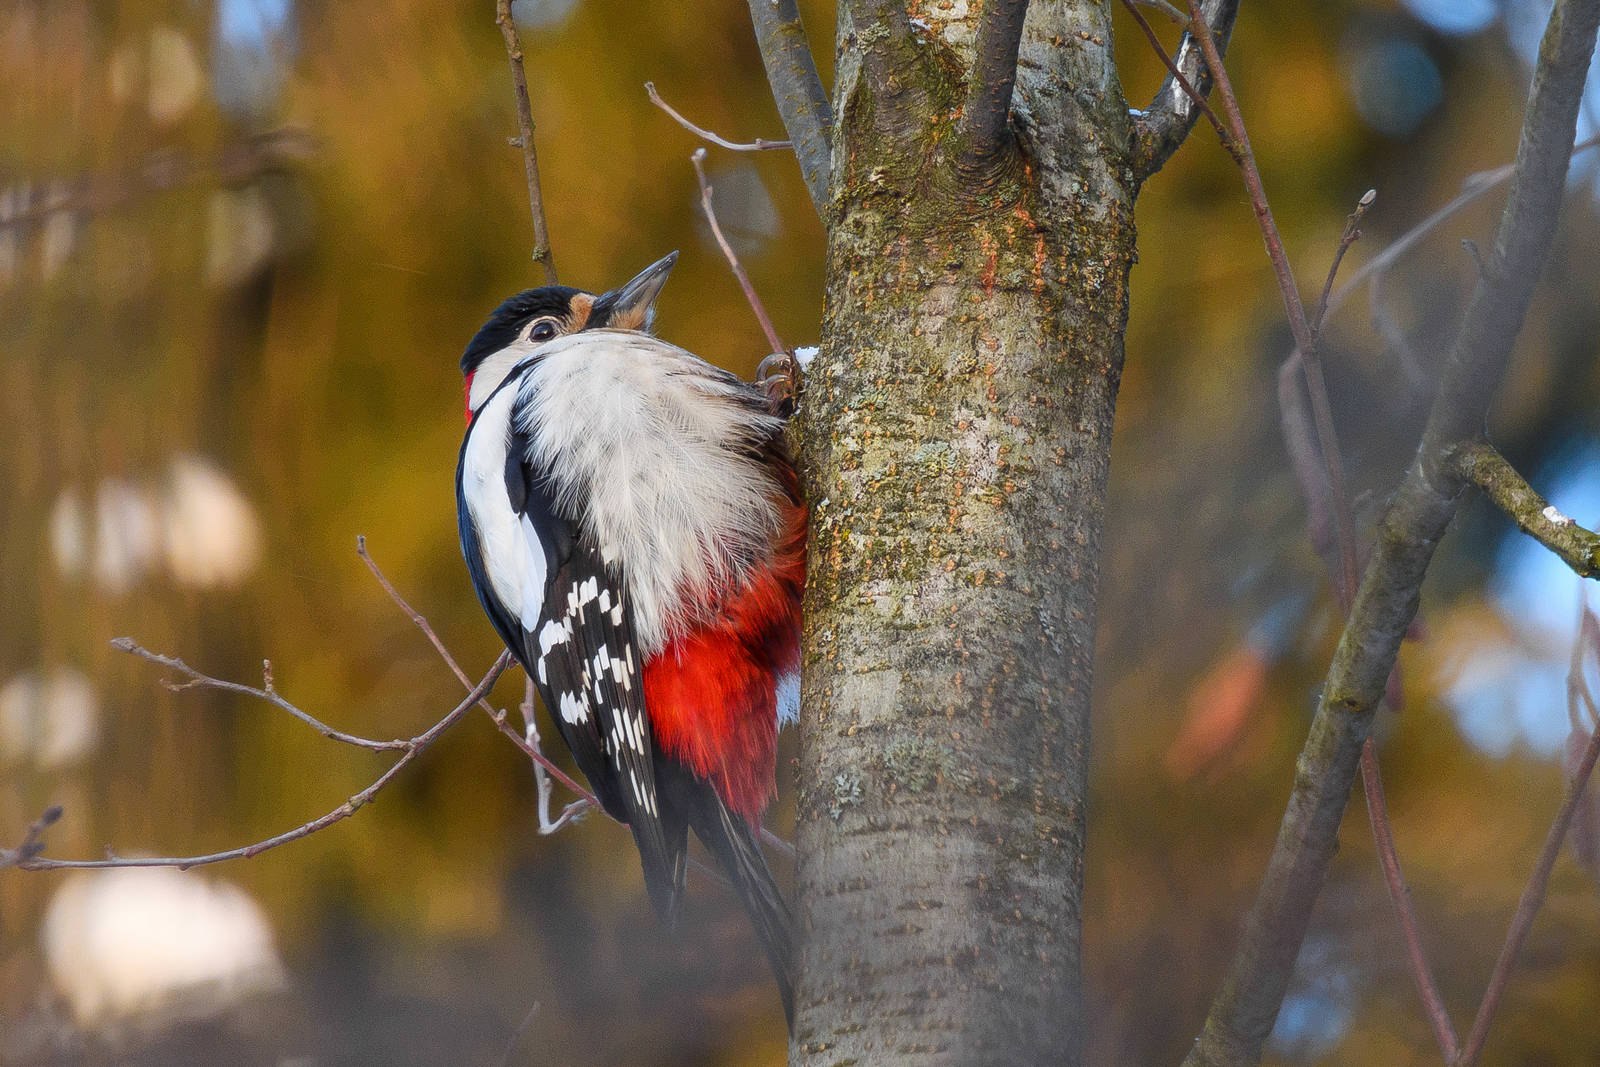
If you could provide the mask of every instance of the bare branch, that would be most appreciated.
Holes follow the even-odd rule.
[[[743,152],[789,149],[794,148],[791,140],[769,140],[758,138],[752,142],[736,142],[728,140],[713,132],[697,125],[689,120],[660,97],[653,82],[647,81],[644,86],[648,97],[653,104],[664,112],[683,128],[698,137],[711,143],[729,150]]]
[[[264,686],[259,688],[212,677],[193,668],[182,660],[150,651],[127,636],[111,640],[112,647],[183,675],[188,680],[183,682],[165,682],[166,687],[175,692],[193,688],[213,689],[252,697],[274,705],[329,739],[360,748],[378,751],[404,750],[412,744],[412,740],[373,740],[337,730],[325,724],[282,697],[272,688],[270,662],[264,669]]]
[[[722,231],[712,205],[713,188],[708,184],[703,165],[705,149],[697,149],[690,157],[695,170],[700,191],[702,208],[715,238],[743,291],[747,301],[757,319],[770,347],[769,351],[774,353],[786,351],[753,285]]]
[[[976,34],[975,53],[958,135],[964,143],[961,166],[966,170],[982,169],[991,163],[1006,143],[1021,37],[1028,4],[1027,0],[985,0]]]
[[[1356,580],[1356,556],[1353,518],[1350,511],[1336,429],[1332,418],[1323,371],[1302,299],[1267,197],[1239,105],[1213,34],[1207,27],[1200,0],[1189,0],[1192,37],[1197,43],[1216,82],[1234,158],[1238,163],[1272,264],[1291,329],[1301,353],[1319,449],[1325,465],[1339,536],[1341,571],[1337,585],[1342,606],[1348,611]]]
[[[522,150],[524,160],[535,242],[531,258],[542,266],[546,285],[557,284],[557,276],[545,218],[534,133],[535,129],[524,63],[524,58],[511,10],[511,0],[496,0],[496,22],[502,33],[511,71],[518,116],[519,136],[511,143]]]
[[[1271,261],[1298,350],[1291,357],[1306,380],[1316,441],[1315,451],[1321,456],[1327,479],[1331,513],[1336,517],[1340,567],[1334,583],[1343,610],[1348,611],[1356,575],[1356,556],[1353,518],[1350,513],[1340,452],[1321,364],[1316,355],[1313,333],[1256,165],[1247,131],[1213,35],[1205,31],[1200,4],[1191,0],[1191,31],[1217,81],[1227,120],[1219,118],[1174,60],[1167,55],[1152,27],[1139,9],[1136,0],[1122,0],[1125,7],[1141,28],[1154,51],[1168,68],[1175,84],[1214,127],[1222,144],[1239,167]],[[1297,466],[1309,501],[1323,497],[1318,486]],[[1328,277],[1329,286],[1348,246],[1343,241]],[[1290,448],[1297,461],[1311,454],[1311,448],[1299,448],[1291,437]],[[1346,237],[1352,242],[1359,233],[1347,226]],[[1280,396],[1292,396],[1285,388],[1280,388]],[[1286,433],[1296,428],[1286,423]]]
[[[1460,1042],[1445,1006],[1421,938],[1419,921],[1403,872],[1387,809],[1376,745],[1369,736],[1361,748],[1360,767],[1374,845],[1406,951],[1406,957],[1436,1039],[1447,1060],[1454,1059]],[[1347,514],[1338,532],[1338,553],[1335,557],[1329,514],[1340,506],[1329,484],[1319,479],[1316,466],[1304,457],[1318,448],[1317,435],[1306,415],[1297,384],[1305,369],[1302,354],[1296,350],[1280,370],[1280,403],[1286,441],[1307,501],[1309,530],[1313,544],[1322,556],[1339,593],[1342,611],[1347,617],[1353,592],[1356,549]],[[1324,283],[1316,316],[1311,325],[1313,337],[1319,339],[1327,311],[1328,301],[1346,252],[1361,235],[1360,222],[1377,195],[1369,190],[1348,217]]]
[[[423,733],[407,741],[400,757],[371,784],[328,813],[286,832],[249,845],[203,855],[184,857],[120,857],[112,855],[96,860],[62,860],[35,855],[14,864],[24,870],[90,869],[138,867],[174,867],[181,870],[237,859],[250,858],[277,847],[309,836],[351,816],[365,806],[408,765],[469,711],[494,685],[511,661],[510,652],[503,652],[483,678],[454,709]]]
[[[1451,1061],[1459,1067],[1472,1067],[1480,1057],[1495,1015],[1520,951],[1546,896],[1549,880],[1562,845],[1600,755],[1600,729],[1591,730],[1589,741],[1567,786],[1563,801],[1549,831],[1538,859],[1521,896],[1465,1046],[1458,1060]],[[1580,629],[1571,672],[1577,679],[1569,678],[1569,714],[1576,717],[1576,692],[1587,691],[1581,677],[1582,664],[1581,647],[1590,631],[1589,626]]]
[[[830,128],[832,124],[831,106],[821,82],[795,0],[749,0],[752,25],[778,111],[794,148],[812,202],[820,217],[825,214],[830,193],[831,169]]]
[[[551,779],[540,760],[534,760],[533,764],[538,800],[539,831],[541,835],[551,835],[570,823],[577,821],[598,805],[591,797],[585,796],[566,806],[555,820],[550,819]],[[520,710],[524,725],[524,738],[531,749],[542,754],[542,747],[537,727],[535,706],[536,696],[535,686],[531,677],[526,677],[524,697]]]
[[[1314,545],[1329,567],[1342,614],[1349,617],[1357,578],[1357,546],[1330,402],[1316,344],[1328,309],[1329,298],[1346,252],[1361,235],[1359,224],[1376,197],[1375,189],[1364,194],[1347,220],[1324,283],[1315,319],[1309,324],[1257,169],[1244,122],[1213,35],[1206,30],[1200,4],[1190,0],[1191,29],[1217,82],[1227,120],[1226,130],[1177,66],[1165,56],[1151,27],[1129,0],[1124,0],[1179,86],[1209,118],[1243,175],[1277,278],[1290,325],[1297,338],[1307,338],[1284,364],[1279,386],[1285,441],[1308,504],[1308,528]],[[1409,964],[1442,1049],[1453,1056],[1458,1042],[1423,947],[1414,906],[1404,880],[1385,804],[1376,749],[1369,739],[1361,748],[1360,762],[1376,849],[1406,946]],[[1311,413],[1308,420],[1295,377],[1304,377]],[[1320,455],[1326,482],[1319,478],[1314,457]]]
[[[1373,714],[1384,695],[1398,649],[1416,611],[1420,588],[1436,546],[1455,514],[1462,482],[1450,467],[1452,451],[1474,437],[1500,381],[1554,235],[1586,71],[1600,24],[1600,0],[1558,0],[1547,28],[1525,116],[1512,185],[1484,278],[1479,282],[1450,355],[1417,456],[1391,502],[1326,681],[1262,887],[1241,932],[1240,945],[1187,1065],[1256,1063],[1276,1017],[1317,896],[1336,846],[1337,834]]]
[[[1514,164],[1504,166],[1468,176],[1463,183],[1463,192],[1431,214],[1353,272],[1347,281],[1334,292],[1328,303],[1328,314],[1335,313],[1364,282],[1377,279],[1432,232],[1459,212],[1509,181],[1514,172]],[[1573,156],[1600,147],[1600,135],[1575,144],[1572,150]]]
[[[1600,536],[1586,529],[1548,504],[1492,445],[1479,439],[1464,445],[1454,453],[1456,470],[1462,479],[1475,485],[1524,532],[1546,547],[1583,578],[1600,577]]]
[[[1135,116],[1135,140],[1134,163],[1136,182],[1141,183],[1157,172],[1186,139],[1203,110],[1194,101],[1204,99],[1211,89],[1211,76],[1187,24],[1189,20],[1168,3],[1150,4],[1148,0],[1137,1],[1157,7],[1186,26],[1173,62],[1169,67],[1169,76],[1146,109]],[[1204,0],[1203,15],[1217,37],[1219,54],[1226,54],[1240,0]]]

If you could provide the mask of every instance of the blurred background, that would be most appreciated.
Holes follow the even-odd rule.
[[[279,691],[333,725],[377,737],[410,736],[455,704],[460,688],[354,555],[357,534],[474,675],[498,653],[456,549],[452,477],[461,432],[458,353],[499,299],[537,281],[509,79],[491,2],[308,0],[3,0],[0,9],[0,838],[9,846],[49,803],[67,809],[48,837],[51,855],[203,853],[267,837],[329,810],[377,776],[387,759],[329,742],[270,707],[214,692],[163,690],[161,671],[108,648],[123,634],[215,675],[254,683],[270,657]],[[190,872],[0,873],[0,1062],[20,1064],[782,1064],[783,1026],[761,956],[732,898],[700,879],[677,940],[656,928],[626,832],[598,818],[541,839],[527,762],[478,715],[458,727],[355,819],[256,859]],[[1145,191],[1106,539],[1086,934],[1093,1064],[1174,1064],[1193,1038],[1261,872],[1337,626],[1277,422],[1277,369],[1291,343],[1237,172],[1203,128]],[[1580,596],[1576,580],[1481,503],[1471,504],[1437,558],[1417,639],[1404,651],[1404,706],[1379,726],[1396,832],[1448,1002],[1465,1026],[1560,795],[1569,724],[1564,686]],[[1379,191],[1345,276],[1513,152],[1530,63],[1548,6],[1531,0],[1250,0],[1229,62],[1286,241],[1307,290],[1320,283],[1349,209],[1368,187]],[[685,252],[659,306],[662,334],[747,375],[765,346],[697,211],[690,136],[646,102],[645,79],[693,119],[734,139],[781,136],[742,4],[664,5],[612,0],[519,0],[553,245],[563,281],[602,290],[675,247]],[[1361,523],[1370,523],[1406,464],[1476,266],[1462,239],[1489,241],[1501,196],[1491,191],[1355,294],[1330,322],[1326,360]],[[1557,248],[1491,424],[1493,437],[1565,513],[1600,522],[1599,149],[1579,157]],[[1437,1063],[1398,945],[1358,797],[1269,1056],[1277,1064]],[[1600,1063],[1600,904],[1595,869],[1564,857],[1488,1050],[1493,1063]],[[709,152],[720,217],[790,345],[816,341],[823,237],[791,157]],[[1150,99],[1162,71],[1130,24],[1119,22],[1124,85],[1134,107]],[[826,69],[832,5],[802,4]],[[1581,137],[1598,132],[1600,88],[1592,86]]]

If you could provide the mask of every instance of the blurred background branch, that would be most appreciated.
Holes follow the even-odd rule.
[[[1389,508],[1329,674],[1267,873],[1243,931],[1233,963],[1188,1064],[1256,1063],[1276,1018],[1337,841],[1337,833],[1361,751],[1392,672],[1400,644],[1416,612],[1420,589],[1438,541],[1455,515],[1460,488],[1447,469],[1450,452],[1475,433],[1502,378],[1536,280],[1549,255],[1574,139],[1577,117],[1600,23],[1600,1],[1556,0],[1535,71],[1508,202],[1503,213],[1488,271],[1478,282],[1443,377],[1417,457]],[[1304,355],[1312,346],[1298,326],[1294,333]]]

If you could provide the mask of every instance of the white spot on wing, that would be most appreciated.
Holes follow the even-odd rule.
[[[588,721],[588,705],[581,693],[577,694],[564,691],[560,694],[559,703],[559,712],[563,720],[571,724],[578,724]]]

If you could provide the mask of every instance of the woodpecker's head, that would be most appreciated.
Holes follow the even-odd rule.
[[[582,331],[601,329],[648,331],[654,319],[654,305],[678,256],[676,250],[645,269],[625,285],[599,295],[566,286],[549,286],[527,290],[502,302],[470,342],[460,362],[465,379],[466,413],[468,420],[517,364],[553,339]]]

